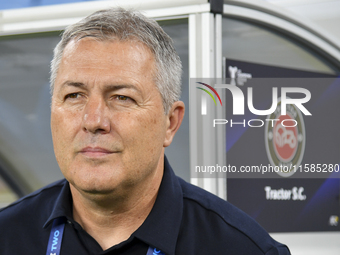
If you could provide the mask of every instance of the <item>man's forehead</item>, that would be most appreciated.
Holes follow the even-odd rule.
[[[152,75],[155,79],[156,65],[154,55],[144,44],[134,40],[132,41],[108,40],[102,41],[91,37],[87,37],[79,40],[72,39],[66,46],[61,61],[60,72],[65,68],[81,68],[98,69],[96,70],[104,69],[108,70],[111,69],[122,68],[133,75],[133,73],[138,71],[143,70],[143,75]],[[107,76],[110,73],[106,73]]]
[[[67,45],[62,56],[60,69],[63,69],[63,66],[69,68],[90,68],[91,70],[94,68],[98,70],[103,69],[110,70],[117,68],[123,68],[130,71],[132,76],[134,71],[143,70],[144,74],[155,77],[156,67],[155,59],[153,53],[142,43],[135,41],[125,41],[111,40],[101,41],[96,38],[87,37],[80,40],[72,40]]]
[[[111,49],[117,48],[118,51],[121,47],[130,50],[125,53],[131,53],[131,51],[142,52],[148,52],[152,58],[154,58],[154,54],[152,50],[148,46],[132,37],[131,39],[121,40],[114,37],[104,39],[90,36],[86,36],[79,39],[75,38],[69,41],[64,48],[63,57],[73,53],[78,50],[85,51],[90,54],[94,54],[98,53],[97,47],[92,46],[98,44],[106,45],[106,47]]]
[[[128,88],[126,85],[133,85],[138,87],[145,86],[145,78],[151,79],[155,87],[155,64],[153,55],[143,44],[135,41],[121,41],[113,40],[101,41],[91,37],[87,37],[80,40],[73,40],[68,43],[65,49],[61,62],[59,71],[56,79],[59,89],[69,87],[78,87],[87,88],[91,84],[111,85],[116,87],[122,85]]]

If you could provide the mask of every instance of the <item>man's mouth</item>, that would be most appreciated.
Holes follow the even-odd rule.
[[[85,156],[93,158],[98,157],[104,157],[109,155],[115,153],[114,151],[100,147],[91,147],[89,146],[82,149],[81,149],[79,153]]]

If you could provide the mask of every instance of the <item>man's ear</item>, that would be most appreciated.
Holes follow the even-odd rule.
[[[183,102],[181,101],[176,101],[172,106],[167,116],[167,127],[165,139],[162,147],[166,147],[170,145],[174,137],[182,122],[184,116],[185,110],[185,106]]]

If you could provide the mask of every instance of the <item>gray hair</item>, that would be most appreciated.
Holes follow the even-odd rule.
[[[135,11],[126,10],[122,8],[113,8],[99,11],[92,14],[73,25],[68,26],[64,32],[60,41],[54,50],[54,56],[51,62],[51,72],[50,83],[51,94],[53,94],[54,85],[65,47],[72,40],[80,40],[86,37],[93,37],[99,40],[118,40],[123,41],[132,39],[142,43],[148,47],[154,55],[155,61],[155,65],[154,76],[156,85],[162,97],[165,114],[168,113],[173,103],[179,100],[181,91],[181,79],[182,67],[180,59],[174,48],[172,39],[166,34],[156,21],[146,17],[140,13]]]

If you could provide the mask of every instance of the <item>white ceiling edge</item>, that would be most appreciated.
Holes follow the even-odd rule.
[[[313,20],[331,19],[336,18],[340,18],[340,0],[265,0],[265,1],[278,6],[283,7],[289,10],[298,14],[309,18]]]

